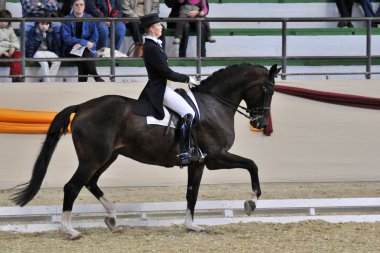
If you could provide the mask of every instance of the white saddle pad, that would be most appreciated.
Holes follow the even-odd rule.
[[[150,124],[157,125],[168,126],[168,124],[171,128],[177,128],[173,121],[170,122],[170,126],[169,124],[170,116],[170,114],[167,108],[164,105],[164,113],[165,115],[163,119],[161,120],[159,120],[155,118],[152,116],[148,116],[146,117],[148,126]],[[189,96],[195,105],[200,119],[201,116],[200,115],[199,108],[193,94],[190,90],[186,90],[187,95]]]

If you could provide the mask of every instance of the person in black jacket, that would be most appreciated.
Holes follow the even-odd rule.
[[[143,58],[147,71],[149,80],[139,97],[137,102],[134,108],[134,112],[139,115],[146,116],[153,116],[158,119],[164,119],[164,113],[163,107],[164,105],[176,112],[183,118],[180,130],[180,153],[178,156],[182,165],[186,165],[194,161],[198,161],[203,157],[199,154],[198,149],[194,148],[191,141],[191,129],[195,112],[180,95],[175,92],[167,82],[169,80],[176,82],[181,82],[188,83],[195,85],[196,83],[194,79],[187,75],[175,72],[169,68],[167,56],[161,46],[162,42],[158,39],[162,33],[162,26],[158,14],[156,13],[140,17],[140,21],[146,32],[145,43],[143,49]]]
[[[31,58],[58,58],[60,55],[60,41],[55,33],[51,27],[51,22],[43,21],[39,22],[36,22],[34,27],[26,34],[26,57]],[[41,74],[44,76],[43,79],[44,82],[54,82],[57,74],[60,67],[61,63],[60,61],[40,61],[39,63],[41,67]]]

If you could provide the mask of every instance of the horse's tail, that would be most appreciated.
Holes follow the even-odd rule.
[[[70,122],[70,118],[71,114],[76,112],[79,106],[75,105],[66,108],[57,114],[53,120],[51,124],[47,133],[45,141],[42,146],[40,153],[34,165],[34,167],[30,181],[27,183],[16,186],[14,189],[21,189],[15,193],[11,199],[14,203],[18,205],[23,206],[30,202],[38,192],[45,176],[47,171],[47,169],[56,146],[62,135],[67,133]]]

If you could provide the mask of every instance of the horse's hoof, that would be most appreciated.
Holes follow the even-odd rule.
[[[186,227],[186,230],[189,232],[194,232],[198,233],[206,231],[206,229],[202,227],[198,226],[195,226],[191,227]]]
[[[192,232],[201,232],[206,231],[206,229],[193,223],[189,224],[185,224],[185,227],[187,231]]]
[[[256,209],[256,205],[254,201],[250,200],[248,200],[244,202],[244,208],[247,215],[250,216],[255,209]]]
[[[82,234],[81,233],[77,233],[79,234],[71,235],[70,240],[80,240],[78,239],[82,238]]]
[[[116,224],[116,219],[112,217],[105,217],[104,221],[108,228],[108,229],[112,231],[115,228]]]
[[[78,231],[72,228],[64,226],[61,226],[60,231],[65,235],[69,236],[69,239],[72,240],[77,240],[81,238],[82,236],[82,234]]]

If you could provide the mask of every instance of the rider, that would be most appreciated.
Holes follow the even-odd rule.
[[[164,114],[163,105],[164,105],[176,112],[182,117],[182,121],[180,129],[180,153],[178,156],[182,165],[186,165],[194,161],[199,161],[204,158],[193,145],[191,139],[191,130],[195,113],[191,106],[167,84],[167,80],[188,83],[192,86],[196,84],[195,80],[191,77],[187,75],[175,72],[169,68],[167,56],[161,46],[162,42],[158,39],[161,35],[162,31],[162,26],[158,14],[156,13],[140,17],[141,26],[144,28],[146,34],[145,39],[145,43],[143,49],[143,58],[147,71],[149,80],[139,97],[138,101],[134,107],[134,112],[139,115],[146,116],[153,116],[158,119],[164,119]]]

